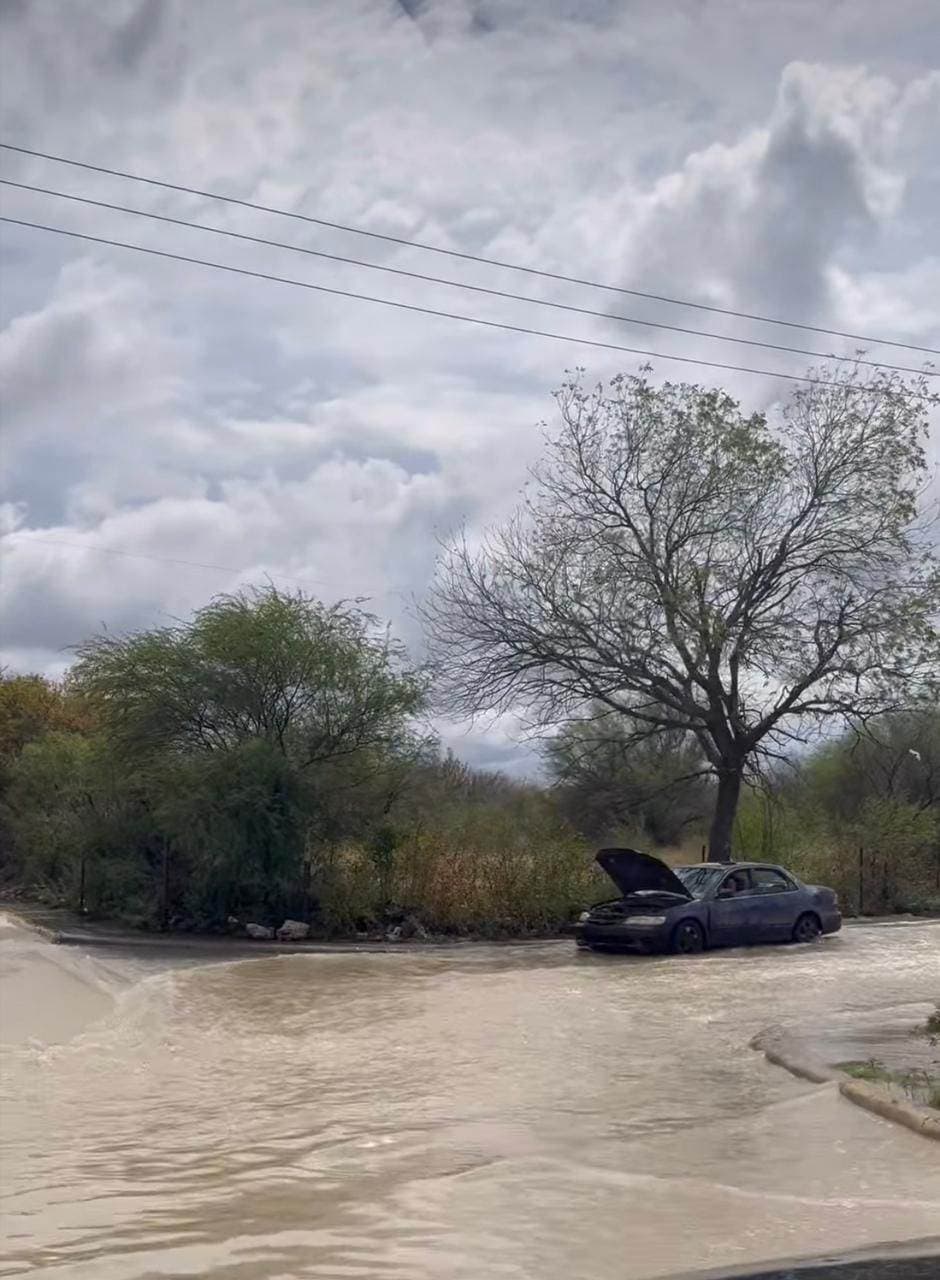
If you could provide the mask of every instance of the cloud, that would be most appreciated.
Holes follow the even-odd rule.
[[[117,28],[110,43],[110,54],[122,70],[134,72],[159,35],[166,17],[166,0],[140,0],[126,21]]]
[[[144,288],[134,280],[90,260],[78,260],[64,267],[49,299],[41,309],[16,316],[0,333],[0,383],[7,428],[15,436],[48,433],[56,438],[82,429],[88,422],[145,411],[157,404],[171,403],[178,388],[172,338],[158,332],[149,315]]]
[[[836,322],[832,285],[835,271],[855,269],[861,252],[877,253],[879,235],[888,233],[901,212],[908,170],[926,156],[899,154],[900,120],[912,122],[930,114],[934,78],[931,74],[911,83],[903,93],[890,80],[855,69],[795,63],[783,68],[774,105],[766,123],[748,130],[734,143],[717,142],[690,154],[679,169],[661,178],[640,201],[640,218],[630,265],[647,280],[684,279],[697,281],[701,296],[716,305]],[[936,312],[927,319],[926,334],[937,325]]]
[[[224,480],[214,491],[155,500],[105,516],[90,530],[61,525],[35,530],[24,526],[22,510],[3,508],[8,531],[5,546],[4,585],[8,617],[4,640],[13,648],[66,647],[106,622],[121,631],[159,613],[185,614],[212,594],[271,578],[291,590],[299,587],[329,599],[367,597],[406,628],[405,600],[412,584],[428,575],[436,548],[427,535],[434,522],[454,520],[453,496],[440,476],[412,474],[382,459],[354,461],[336,455],[288,480],[266,473]]]

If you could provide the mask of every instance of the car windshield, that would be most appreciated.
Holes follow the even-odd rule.
[[[724,868],[709,866],[688,866],[675,868],[675,873],[694,898],[702,898],[718,876],[723,872]]]

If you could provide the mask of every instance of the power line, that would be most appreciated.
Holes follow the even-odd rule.
[[[940,354],[940,350],[884,338],[880,338],[726,308],[600,282],[447,248],[316,217],[223,194],[174,183],[7,143],[0,142],[1,149],[89,171],[230,204],[380,241],[542,278],[702,311],[767,324],[773,324],[869,344],[884,345],[935,355]]]
[[[180,559],[143,553],[134,553],[107,547],[85,543],[79,543],[58,539],[36,537],[30,534],[24,534],[22,545],[46,545],[62,547],[132,559],[144,560],[176,566],[183,566],[228,573],[237,576],[243,575],[246,570],[217,564]],[[306,579],[300,580],[285,577],[278,575],[280,581],[302,587],[308,587],[313,585],[330,586],[325,580]],[[377,597],[400,594],[396,589],[380,592],[361,592],[362,597],[371,596]]]
[[[827,379],[652,351],[604,341],[531,328],[340,289],[131,243],[2,215],[0,222],[43,231],[101,245],[124,248],[158,258],[207,267],[246,277],[292,286],[332,296],[362,301],[409,312],[460,321],[488,328],[547,338],[579,345],[727,371],[741,372],[802,383],[840,388],[847,384],[834,379]],[[864,389],[882,392],[876,385]]]
[[[476,293],[606,320],[610,320],[708,339],[827,360],[835,360],[898,372],[938,375],[910,366],[903,366],[851,356],[823,352],[753,339],[742,338],[592,309],[435,276],[331,253],[119,204],[7,179],[0,178],[0,185],[123,213],[243,241],[429,283],[439,284]]]

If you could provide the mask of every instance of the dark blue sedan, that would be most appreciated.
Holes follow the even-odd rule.
[[[704,863],[672,869],[656,857],[630,849],[610,848],[599,851],[596,860],[622,892],[619,898],[597,904],[582,915],[575,929],[578,946],[598,950],[638,949],[648,951],[699,952],[710,946],[753,944],[780,941],[808,942],[841,929],[841,916],[837,895],[831,888],[806,885],[781,866],[758,862]]]

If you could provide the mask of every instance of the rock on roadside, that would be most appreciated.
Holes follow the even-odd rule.
[[[276,935],[279,940],[288,941],[298,941],[307,939],[309,934],[309,924],[294,920],[286,919],[277,931]]]
[[[430,935],[422,923],[413,914],[404,918],[401,923],[393,926],[386,930],[385,939],[388,942],[415,941],[426,941],[430,940]]]
[[[274,932],[272,928],[254,923],[248,923],[245,927],[246,934],[251,938],[257,940],[271,940],[274,936]]]

